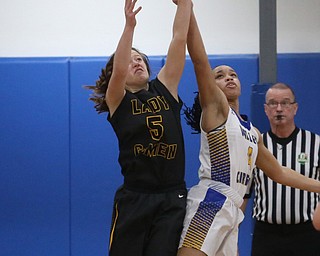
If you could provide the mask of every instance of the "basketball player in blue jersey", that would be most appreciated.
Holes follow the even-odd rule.
[[[178,85],[184,69],[187,36],[189,25],[192,4],[191,0],[172,0],[177,7],[173,27],[173,37],[169,47],[166,62],[155,79],[150,81],[150,69],[146,56],[132,47],[134,30],[136,26],[136,16],[140,11],[142,7],[135,8],[136,0],[125,0],[125,14],[126,20],[124,29],[116,50],[109,60],[107,64],[95,86],[87,87],[95,92],[91,99],[96,103],[95,107],[98,113],[108,112],[108,120],[111,124],[116,134],[119,143],[119,161],[124,179],[124,184],[117,191],[115,197],[109,252],[110,256],[176,256],[186,208],[186,187],[184,179],[185,169],[185,158],[183,137],[180,119],[180,112],[183,103],[178,95]]]
[[[199,157],[201,165],[198,172],[200,180],[198,184],[190,189],[188,193],[187,210],[179,247],[178,256],[215,256],[220,255],[233,256],[237,255],[238,227],[244,217],[241,206],[251,178],[253,168],[258,165],[269,177],[278,182],[303,189],[318,192],[320,191],[320,182],[305,177],[296,173],[290,169],[281,167],[273,156],[263,145],[260,132],[247,120],[239,115],[239,97],[241,88],[237,73],[230,66],[219,66],[211,70],[199,29],[193,12],[192,11],[187,42],[188,49],[193,63],[198,85],[200,108],[195,106],[189,113],[196,114],[196,110],[202,110],[200,123],[201,135],[201,145]],[[188,121],[192,123],[192,118]]]

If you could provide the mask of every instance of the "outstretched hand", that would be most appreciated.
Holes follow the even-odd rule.
[[[136,24],[136,16],[140,11],[143,8],[140,6],[135,10],[134,11],[135,5],[138,0],[125,0],[125,6],[124,10],[125,10],[126,23],[129,25],[135,26]],[[175,1],[177,0],[173,0]]]

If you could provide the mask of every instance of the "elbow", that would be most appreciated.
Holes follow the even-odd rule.
[[[182,47],[186,48],[187,40],[187,33],[175,33],[174,38],[173,36],[172,42],[175,44],[173,45],[178,45]]]

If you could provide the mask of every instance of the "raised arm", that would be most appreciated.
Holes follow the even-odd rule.
[[[126,20],[124,29],[119,41],[114,57],[113,68],[112,74],[109,82],[108,89],[106,93],[106,101],[109,108],[111,115],[120,103],[124,96],[125,92],[126,79],[128,71],[128,67],[131,59],[131,52],[133,40],[134,31],[136,24],[136,16],[138,12],[143,8],[139,7],[135,10],[134,10],[137,0],[125,0],[125,8],[124,6],[125,16]]]
[[[171,42],[168,50],[166,62],[162,69],[160,71],[158,75],[158,79],[165,85],[174,97],[178,100],[178,87],[183,71],[185,62],[186,54],[186,43],[189,25],[191,12],[192,4],[191,0],[172,0],[177,6],[176,12],[173,25],[173,34]]]
[[[302,175],[295,171],[289,168],[281,166],[276,159],[264,145],[262,138],[259,132],[258,153],[256,163],[257,167],[261,169],[269,178],[278,183],[288,186],[312,192],[320,193],[320,182],[314,179],[306,177],[307,176]]]
[[[202,121],[202,127],[207,131],[220,125],[226,121],[229,109],[228,102],[224,94],[216,84],[214,75],[208,59],[204,44],[201,35],[196,19],[194,12],[192,11],[188,35],[187,44],[189,53],[193,63],[198,85],[199,92],[203,118]]]

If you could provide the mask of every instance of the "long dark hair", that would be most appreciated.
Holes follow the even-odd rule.
[[[197,92],[195,92],[196,96],[194,98],[194,102],[192,106],[193,107],[188,107],[188,106],[184,104],[184,108],[183,111],[187,125],[188,125],[195,131],[192,133],[199,133],[201,132],[200,123],[200,119],[202,110],[200,104],[199,97],[199,93]]]
[[[94,107],[98,113],[99,114],[103,112],[109,112],[109,109],[107,105],[105,100],[105,96],[108,86],[113,70],[113,66],[115,53],[113,53],[106,64],[105,68],[102,69],[99,78],[99,80],[97,80],[95,85],[84,86],[84,88],[88,89],[93,91],[93,92],[90,96],[89,100],[93,101],[95,103]],[[148,57],[137,49],[132,47],[132,50],[136,51],[137,53],[141,55],[142,58],[146,65],[149,75],[150,77],[151,71]]]

